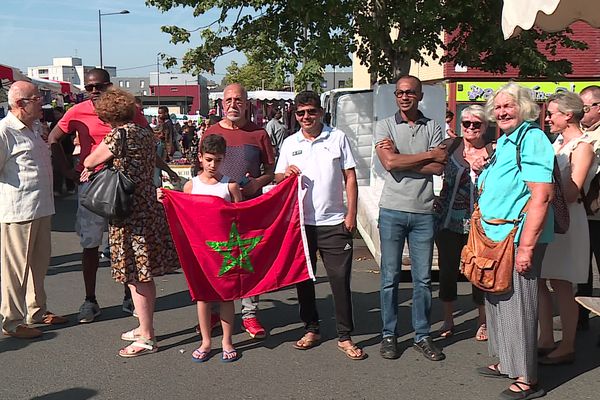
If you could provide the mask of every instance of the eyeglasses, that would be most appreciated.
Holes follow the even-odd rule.
[[[296,117],[300,118],[305,116],[307,114],[310,116],[314,116],[318,115],[319,111],[319,109],[315,108],[310,108],[308,109],[295,111],[295,113]]]
[[[398,90],[394,91],[394,95],[398,98],[400,98],[404,96],[405,94],[409,97],[416,97],[417,95],[417,91],[410,89],[408,90]]]
[[[94,90],[103,91],[110,85],[112,84],[110,83],[109,83],[103,82],[105,83],[88,84],[84,85],[84,89],[88,92],[93,92]]]
[[[33,96],[31,97],[18,99],[21,100],[35,102],[39,101],[43,98],[40,96]]]
[[[596,102],[589,105],[584,105],[583,107],[583,111],[584,113],[588,113],[591,109],[592,107],[596,107],[596,106],[600,105],[600,102]]]
[[[462,121],[461,124],[463,128],[467,129],[471,127],[474,129],[478,129],[481,128],[482,124],[482,122],[476,121]]]

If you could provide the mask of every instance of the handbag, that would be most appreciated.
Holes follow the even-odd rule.
[[[522,210],[518,219],[512,220],[499,219],[485,220],[488,224],[497,225],[512,223],[514,226],[509,233],[502,241],[496,242],[487,237],[481,224],[482,216],[478,205],[476,202],[471,219],[471,225],[466,244],[461,251],[460,270],[472,284],[481,290],[496,294],[500,294],[510,291],[512,287],[512,275],[514,266],[515,246],[514,239],[524,212],[529,202],[529,200]]]
[[[135,183],[124,173],[115,168],[111,159],[100,171],[91,174],[89,180],[89,184],[80,196],[81,205],[91,211],[103,217],[110,219],[123,219],[131,214],[133,203],[133,196],[135,188]],[[126,144],[127,134],[125,129],[118,129],[121,134],[122,143],[120,156],[124,159],[126,155]]]

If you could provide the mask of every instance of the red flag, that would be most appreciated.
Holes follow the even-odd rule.
[[[229,203],[219,197],[204,195],[193,195],[165,190],[164,206],[172,235],[188,284],[192,299],[196,301],[227,301],[260,294],[314,278],[312,271],[304,229],[301,202],[298,197],[298,177],[292,177],[285,180],[267,193],[257,198],[239,203]]]

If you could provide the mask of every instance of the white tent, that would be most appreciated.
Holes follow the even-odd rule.
[[[549,32],[560,31],[575,21],[580,20],[584,21],[595,27],[600,27],[600,5],[598,1],[590,0],[504,0],[502,15],[502,28],[505,40],[516,36],[523,30],[528,30],[535,26]]]
[[[294,92],[274,91],[262,90],[257,91],[248,91],[248,99],[253,100],[286,100],[293,101],[295,94]],[[209,99],[214,100],[223,100],[223,92],[210,92],[209,95]]]

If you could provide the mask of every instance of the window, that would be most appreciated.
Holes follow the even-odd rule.
[[[40,75],[48,74],[48,69],[39,69],[38,72],[39,76]]]
[[[123,87],[123,81],[119,81],[119,87]]]
[[[128,89],[130,86],[130,81],[125,81],[125,85]]]
[[[140,82],[140,88],[142,88],[142,90],[145,86],[145,82],[143,80],[141,81]]]
[[[346,81],[344,80],[339,80],[338,83],[337,87],[340,88],[344,88],[346,84]]]

